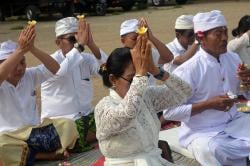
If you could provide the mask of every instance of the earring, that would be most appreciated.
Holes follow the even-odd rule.
[[[113,84],[112,87],[113,90],[117,89],[116,88],[115,84]]]

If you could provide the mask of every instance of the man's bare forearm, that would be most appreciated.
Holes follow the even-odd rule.
[[[10,55],[9,58],[4,61],[0,64],[0,84],[5,80],[7,79],[8,75],[11,71],[13,71],[16,66],[20,61],[25,53],[26,52],[19,48],[17,48],[15,52]]]
[[[60,67],[60,66],[50,55],[35,47],[34,46],[31,50],[30,48],[30,52],[41,61],[44,65],[51,73],[56,74]]]

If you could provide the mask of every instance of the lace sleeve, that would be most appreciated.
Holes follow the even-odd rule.
[[[233,39],[230,41],[229,42],[227,46],[227,49],[233,52],[235,52],[239,53],[239,51],[243,48],[245,48],[249,46],[249,36],[247,32],[245,33],[240,37]]]
[[[182,80],[178,77],[174,75],[170,75],[170,76],[166,82],[165,81],[165,85],[155,86],[153,86],[149,87],[145,93],[144,100],[146,100],[145,103],[150,103],[152,104],[155,111],[158,112],[170,107],[176,106],[186,101],[189,95],[190,96],[192,92],[192,90],[189,84]]]
[[[97,105],[95,109],[95,118],[97,130],[97,138],[100,140],[104,139],[111,135],[124,132],[126,130],[131,127],[132,127],[132,122],[135,118],[139,111],[138,107],[140,104],[142,100],[142,95],[147,85],[147,81],[148,77],[146,76],[142,76],[144,77],[134,77],[134,78],[129,90],[126,95],[121,101],[122,102],[117,103],[117,101],[113,101],[113,98],[109,96],[101,100]]]

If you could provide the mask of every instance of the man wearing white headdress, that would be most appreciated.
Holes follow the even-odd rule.
[[[170,62],[173,58],[173,56],[169,49],[166,47],[164,43],[163,43],[154,36],[147,22],[144,18],[139,19],[141,20],[133,19],[126,20],[121,24],[120,29],[120,33],[121,41],[124,46],[125,47],[132,48],[135,46],[137,37],[138,35],[137,30],[138,32],[138,28],[143,26],[147,28],[147,32],[149,41],[152,43],[155,48],[152,48],[152,57],[154,62],[156,66],[161,66],[166,63]],[[149,79],[152,80],[149,82],[153,83],[153,79]],[[158,76],[156,75],[155,75],[156,77]]]
[[[195,38],[193,27],[193,15],[181,15],[176,19],[175,26],[175,32],[176,36],[174,40],[166,45],[172,53],[174,57],[174,59],[169,63],[164,64],[164,70],[165,70],[171,73],[175,68],[183,63],[192,57],[196,52],[198,48],[199,44]]]
[[[56,40],[56,44],[59,49],[51,55],[61,66],[61,68],[57,74],[52,78],[43,83],[41,87],[41,97],[42,107],[41,118],[55,118],[62,117],[75,120],[80,136],[75,149],[76,152],[82,152],[91,149],[87,142],[95,140],[95,125],[92,104],[91,104],[93,96],[92,82],[91,77],[97,75],[101,64],[105,63],[107,58],[106,54],[100,49],[97,46],[93,39],[90,27],[85,18],[79,21],[74,17],[67,17],[57,21],[55,26]],[[93,54],[87,53],[83,48],[87,46],[91,50]],[[63,62],[71,61],[69,66],[62,66]],[[75,54],[68,54],[71,49],[75,50]]]
[[[190,118],[182,122],[179,136],[179,140],[181,145],[190,151],[201,165],[213,166],[222,165],[246,165],[246,159],[250,153],[250,133],[248,128],[245,123],[249,120],[250,116],[246,114],[238,113],[235,105],[236,99],[231,98],[227,92],[232,92],[238,95],[238,89],[241,77],[237,79],[242,73],[237,71],[238,66],[241,62],[238,56],[233,53],[227,51],[227,43],[228,37],[226,20],[220,11],[215,10],[209,12],[199,13],[194,16],[194,30],[201,45],[200,49],[192,58],[181,65],[172,73],[175,74],[191,85],[192,89],[192,94],[185,104],[175,108],[163,111],[165,116],[170,117],[173,112],[182,114],[189,113]],[[244,74],[250,74],[248,70]],[[246,93],[245,97],[250,97]]]
[[[59,64],[48,55],[34,46],[35,30],[34,28],[29,26],[22,31],[18,40],[18,44],[10,40],[1,43],[0,48],[0,119],[0,160],[4,166],[14,166],[18,165],[22,166],[27,165],[34,165],[34,159],[60,159],[65,157],[68,148],[72,149],[78,137],[78,133],[75,125],[73,121],[66,119],[59,119],[53,120],[47,119],[41,124],[36,105],[36,89],[47,79],[53,76],[59,69]],[[26,68],[25,56],[23,55],[29,51],[44,64],[36,67]]]

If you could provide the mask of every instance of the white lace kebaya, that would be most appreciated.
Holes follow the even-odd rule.
[[[114,90],[110,89],[110,95],[103,98],[97,105],[95,109],[95,118],[97,130],[97,136],[99,143],[100,150],[104,155],[106,157],[105,166],[128,164],[140,166],[149,166],[156,165],[154,166],[173,165],[160,157],[161,151],[158,147],[158,140],[160,128],[160,123],[156,113],[170,107],[173,107],[186,101],[187,97],[191,94],[191,89],[189,85],[177,77],[172,75],[170,75],[165,84],[156,86],[148,86],[147,84],[148,76],[137,77],[135,76],[129,90],[124,98],[121,98]]]

